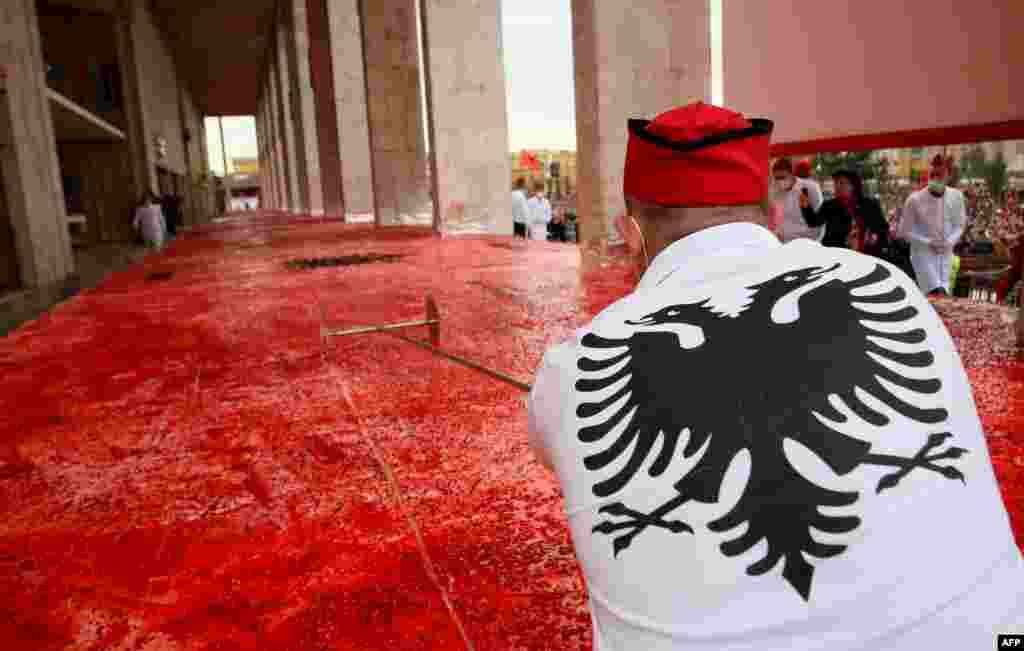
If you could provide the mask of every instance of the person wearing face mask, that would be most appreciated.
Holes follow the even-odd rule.
[[[966,202],[962,192],[947,185],[950,163],[939,154],[931,162],[928,186],[910,195],[905,204],[901,226],[901,235],[909,241],[911,249],[911,261],[921,290],[930,295],[946,295],[952,266],[953,249],[963,233],[966,216]]]
[[[821,191],[817,184],[813,181],[797,177],[794,173],[794,166],[789,158],[781,158],[772,165],[773,186],[772,199],[781,205],[782,215],[780,239],[785,243],[801,238],[821,241],[824,234],[824,227],[809,227],[802,214],[802,205],[806,204],[815,214],[820,208],[823,201]]]
[[[889,226],[878,201],[864,194],[861,177],[851,170],[840,170],[832,175],[837,196],[824,202],[816,212],[807,200],[801,201],[802,216],[807,225],[813,227],[824,225],[826,231],[821,241],[824,246],[846,248],[878,257],[889,247]]]
[[[1024,560],[1013,539],[963,365],[941,320],[907,277],[885,261],[801,238],[784,245],[764,226],[770,222],[768,155],[772,123],[699,102],[644,120],[629,120],[623,187],[628,211],[615,221],[643,273],[635,289],[546,353],[535,377],[528,405],[529,442],[539,461],[556,474],[587,591],[595,651],[729,651],[809,649],[897,651],[987,648],[1000,632],[1024,632]]]

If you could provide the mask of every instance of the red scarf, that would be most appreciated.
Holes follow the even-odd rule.
[[[852,196],[839,196],[840,201],[844,206],[851,217],[851,234],[855,239],[852,248],[859,252],[863,252],[865,247],[866,230],[864,226],[864,222],[862,218],[858,213],[856,209],[856,203]]]

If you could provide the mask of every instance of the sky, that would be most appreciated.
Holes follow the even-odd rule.
[[[502,35],[506,75],[509,128],[509,151],[517,152],[523,149],[576,149],[574,81],[570,0],[505,0],[501,3],[503,28]],[[225,141],[229,159],[257,156],[255,125],[253,117],[225,117],[223,121]],[[721,58],[721,0],[711,0],[712,102],[720,105],[722,101]],[[219,131],[216,118],[207,118],[207,135],[211,169],[218,175],[223,169]]]

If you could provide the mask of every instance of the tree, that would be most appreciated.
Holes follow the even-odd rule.
[[[820,154],[815,157],[813,166],[816,176],[820,179],[828,179],[837,171],[844,169],[856,172],[866,181],[878,178],[881,166],[873,151],[865,151],[863,152],[848,152]]]
[[[968,177],[974,179],[985,178],[988,161],[984,148],[977,144],[974,144],[967,148],[961,157],[961,169],[963,174]]]
[[[998,151],[993,159],[986,164],[983,176],[988,186],[990,193],[997,203],[1001,202],[1004,193],[1006,189],[1008,179],[1007,164],[1003,155],[1002,151]]]

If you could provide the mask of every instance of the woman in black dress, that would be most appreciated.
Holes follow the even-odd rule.
[[[824,201],[816,214],[807,201],[801,200],[802,213],[805,221],[811,228],[825,224],[826,228],[822,242],[824,246],[848,248],[879,257],[889,248],[889,225],[877,200],[864,195],[862,180],[857,173],[847,170],[842,170],[832,174],[837,197]]]

